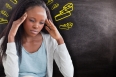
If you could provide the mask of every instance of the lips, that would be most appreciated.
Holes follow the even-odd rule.
[[[38,34],[38,31],[34,30],[31,30],[31,33],[36,34]]]

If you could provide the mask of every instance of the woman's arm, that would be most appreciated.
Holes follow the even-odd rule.
[[[49,33],[56,41],[58,45],[55,50],[54,54],[54,58],[56,62],[56,64],[57,64],[59,69],[64,76],[65,77],[73,77],[74,69],[71,58],[69,54],[63,39],[59,32],[55,26],[50,20],[46,20],[46,22],[47,26],[45,27],[46,29]]]
[[[60,71],[63,75],[65,77],[73,77],[74,71],[74,69],[71,58],[66,47],[65,42],[64,44],[58,45],[54,53],[54,58],[57,65]]]
[[[13,42],[11,43],[7,43],[6,55],[8,56],[2,58],[2,62],[4,69],[4,70],[6,77],[18,77],[18,71],[19,73],[18,64],[18,57],[16,51],[15,43]],[[0,48],[1,46],[1,45],[4,39],[4,38],[3,36],[0,40]],[[0,50],[1,52],[1,47]],[[1,55],[2,57],[2,54]]]
[[[6,52],[6,54],[5,58],[4,56],[2,60],[3,62],[4,69],[6,76],[7,77],[18,77],[19,73],[18,60],[17,52],[15,42],[14,38],[15,40],[15,36],[20,25],[23,23],[27,16],[26,12],[25,14],[15,21],[14,20],[12,26],[8,35],[8,39],[7,48],[5,54]]]
[[[7,43],[7,47],[6,54],[8,56],[4,57],[3,58],[2,60],[5,73],[6,77],[18,77],[19,73],[18,60],[18,58],[15,44],[14,42],[10,43]]]

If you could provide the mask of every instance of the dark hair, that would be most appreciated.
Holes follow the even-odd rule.
[[[14,9],[12,14],[9,18],[8,21],[9,19],[9,23],[8,24],[3,31],[0,36],[1,39],[4,35],[5,36],[3,41],[1,45],[1,48],[2,52],[1,50],[2,57],[2,59],[4,55],[6,58],[6,54],[5,54],[7,46],[8,40],[8,35],[10,30],[12,26],[13,21],[14,21],[20,18],[25,12],[29,7],[40,6],[44,8],[46,10],[47,18],[51,20],[52,22],[52,16],[51,18],[50,12],[44,1],[40,0],[22,0],[22,2],[18,3],[16,7]],[[17,52],[18,55],[21,56],[22,50],[20,49],[22,49],[21,45],[21,41],[23,32],[23,27],[21,23],[20,27],[19,27],[15,37],[15,41]],[[47,33],[48,33],[45,29],[45,25],[46,25],[45,23],[43,30],[42,28],[42,32]]]

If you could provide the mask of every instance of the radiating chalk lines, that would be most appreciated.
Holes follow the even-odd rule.
[[[73,9],[74,11],[74,4],[70,2],[66,4],[65,4],[62,9],[62,11],[61,9],[57,15],[55,15],[54,19],[55,17],[55,21],[60,21],[65,19],[71,16],[72,14]],[[70,30],[68,29],[72,28],[73,24],[73,22],[67,22],[67,23],[60,25],[59,28],[65,30]],[[53,4],[54,1],[55,0],[48,0],[47,5],[49,5],[54,4],[52,5],[51,10],[54,10],[59,7],[59,4],[57,3]]]
[[[8,21],[6,18],[8,18],[9,16],[8,12],[5,10],[0,10],[0,14],[4,15],[3,16],[7,17],[5,18],[0,18],[0,24],[4,24],[8,23]],[[5,3],[5,7],[8,9],[12,10],[12,6],[8,3]],[[16,5],[18,2],[18,0],[10,0],[10,2]]]
[[[71,16],[72,14],[73,9],[74,11],[74,4],[70,2],[70,3],[65,4],[62,9],[63,10],[60,10],[58,14],[54,16],[55,20],[56,21],[60,21],[65,19]],[[0,14],[1,14],[6,17],[6,18],[0,18],[0,24],[4,24],[8,23],[8,20],[6,19],[7,17],[8,19],[9,15],[7,11],[2,9],[1,11],[0,9]],[[66,22],[68,23],[61,24],[59,27],[60,29],[67,30],[71,29],[73,26],[73,22]],[[49,1],[45,4],[49,5],[53,4],[51,8],[51,10],[54,10],[58,8],[59,7],[59,3],[54,3],[53,5],[54,0],[47,0]],[[8,3],[6,1],[5,6],[6,8],[12,10],[12,6]],[[11,0],[9,1],[15,5],[18,3],[18,0]]]

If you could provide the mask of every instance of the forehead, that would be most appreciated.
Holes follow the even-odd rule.
[[[26,12],[27,12],[27,16],[29,17],[42,18],[46,19],[47,18],[46,11],[43,7],[39,6],[36,6],[28,8]]]

